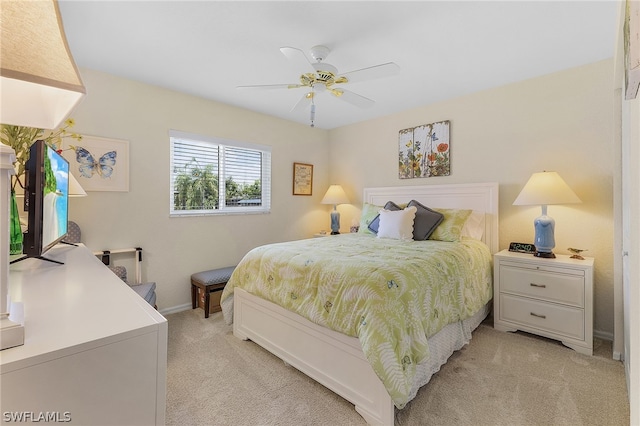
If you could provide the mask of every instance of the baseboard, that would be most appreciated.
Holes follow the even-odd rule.
[[[176,306],[163,309],[159,311],[163,316],[166,315],[172,314],[192,309],[192,305],[191,303],[187,303],[185,304]]]
[[[602,340],[610,341],[613,342],[614,338],[613,333],[599,330],[594,330],[593,332],[593,336]]]

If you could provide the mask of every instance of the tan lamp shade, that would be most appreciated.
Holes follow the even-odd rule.
[[[549,172],[546,171],[533,174],[528,181],[512,205],[546,205],[559,204],[582,203],[578,197],[564,181],[557,172]]]
[[[3,1],[0,10],[1,31],[0,38],[0,123],[47,129],[54,129],[64,120],[86,92],[67,44],[57,2],[53,0],[24,0],[22,1]]]
[[[321,204],[333,204],[331,205],[345,204],[349,203],[349,199],[343,189],[340,185],[331,185],[322,199]]]

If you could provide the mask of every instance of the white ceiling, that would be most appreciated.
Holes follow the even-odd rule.
[[[368,1],[343,2],[271,1],[82,1],[60,0],[60,9],[70,48],[78,66],[101,71],[302,123],[309,124],[309,110],[295,113],[290,111],[305,92],[303,88],[259,91],[236,89],[241,85],[297,83],[302,71],[279,51],[282,46],[298,47],[306,52],[314,45],[324,44],[332,50],[326,60],[342,73],[387,62],[394,62],[402,68],[399,75],[371,81],[346,84],[345,88],[377,101],[372,108],[360,109],[323,92],[316,97],[316,127],[329,129],[386,115],[439,101],[597,61],[613,56],[619,5],[617,1]]]

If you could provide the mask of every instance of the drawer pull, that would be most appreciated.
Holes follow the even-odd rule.
[[[537,314],[533,312],[530,312],[530,315],[538,318],[545,319],[546,319],[546,316],[544,315]]]
[[[546,285],[542,284],[530,283],[530,286],[535,287],[542,288],[546,288]]]

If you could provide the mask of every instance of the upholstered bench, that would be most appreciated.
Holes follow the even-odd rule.
[[[195,310],[198,306],[197,302],[198,288],[204,293],[204,306],[205,318],[208,318],[210,313],[210,295],[214,292],[222,291],[230,278],[236,266],[222,268],[204,271],[197,273],[191,274],[191,285],[192,307]],[[213,307],[213,312],[217,312],[221,310],[219,304]]]

